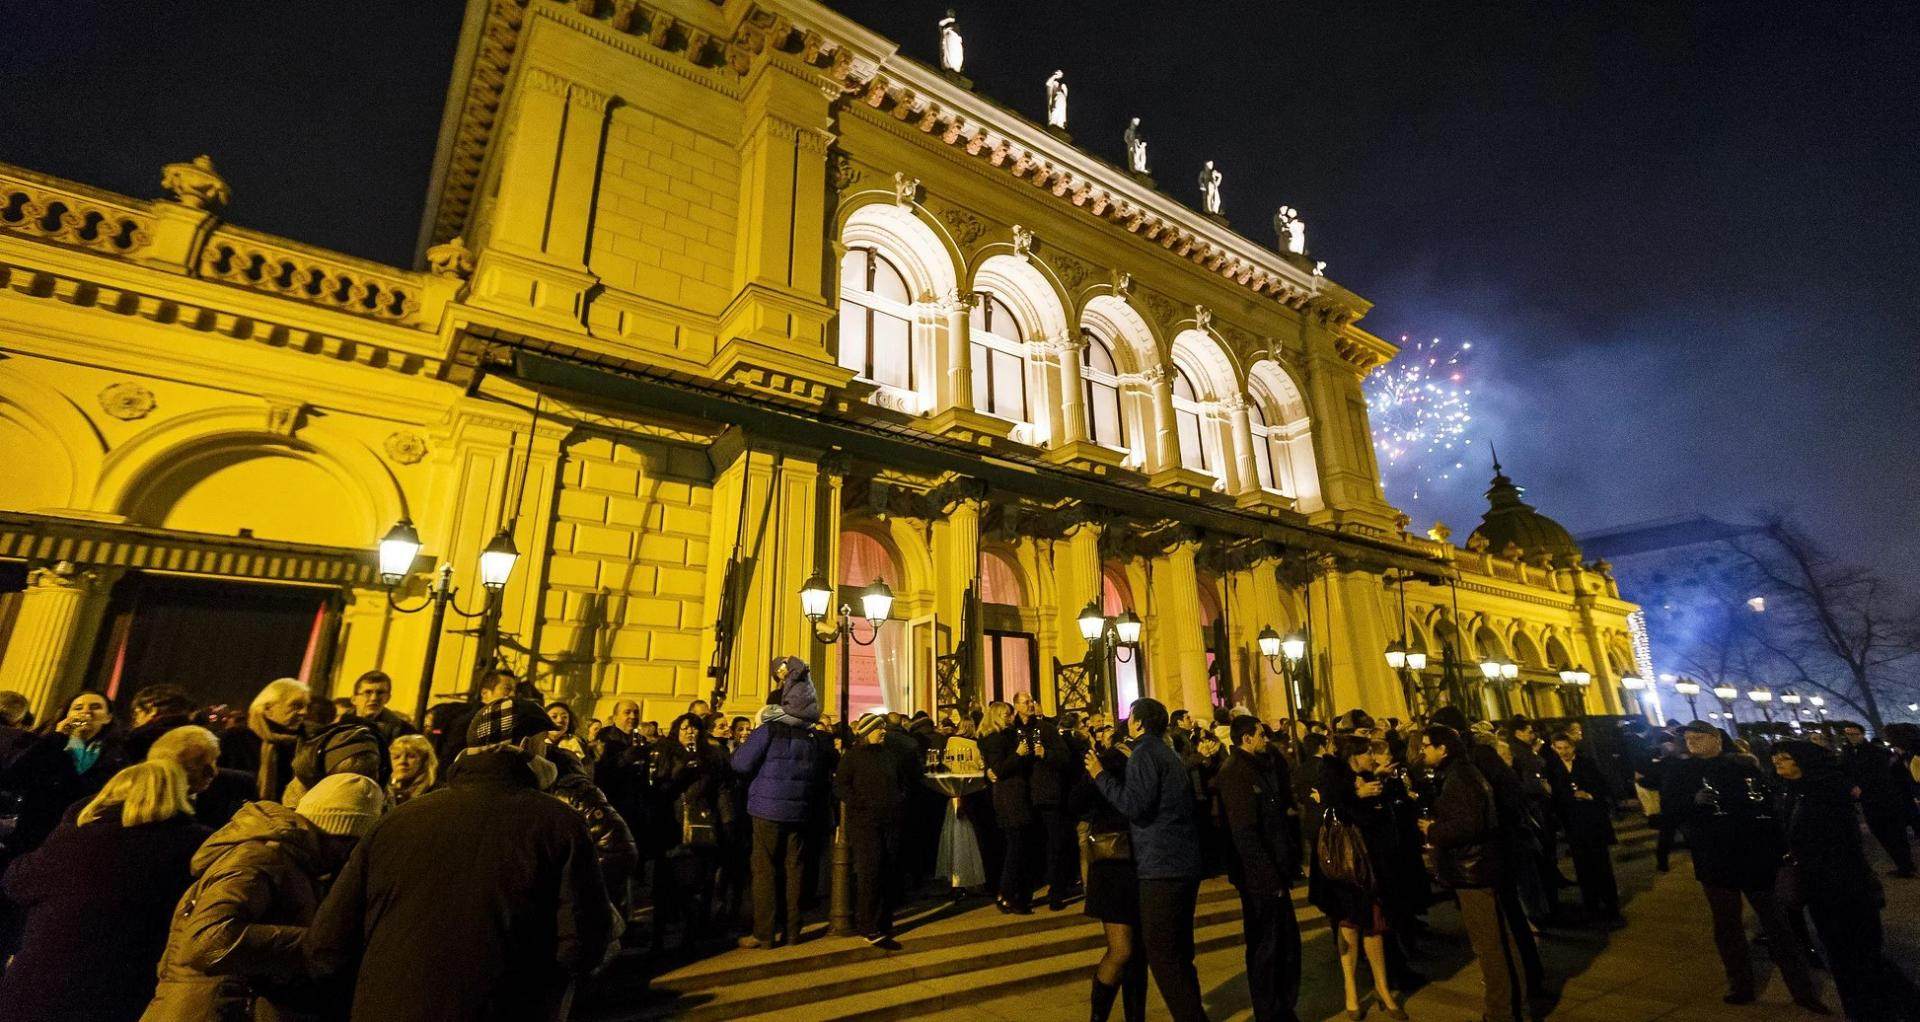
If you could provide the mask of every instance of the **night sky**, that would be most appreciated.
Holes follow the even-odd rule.
[[[1755,510],[1787,509],[1844,555],[1920,569],[1920,478],[1910,457],[1920,364],[1920,21],[1909,6],[1769,4],[1057,3],[968,0],[842,0],[832,5],[933,64],[939,14],[956,6],[976,90],[1040,119],[1044,77],[1062,67],[1072,89],[1070,126],[1079,144],[1120,163],[1120,128],[1140,115],[1161,189],[1192,203],[1200,161],[1219,162],[1227,215],[1248,237],[1271,244],[1270,213],[1281,202],[1300,208],[1330,276],[1378,304],[1364,325],[1389,339],[1405,334],[1473,341],[1477,454],[1462,478],[1406,507],[1422,527],[1444,517],[1462,540],[1481,510],[1487,440],[1536,504],[1576,531],[1693,512],[1738,519]],[[410,261],[462,5],[447,1],[347,9],[331,3],[145,5],[41,2],[9,20],[0,60],[0,159],[140,196],[157,196],[160,164],[209,152],[233,186],[235,222],[385,261]]]

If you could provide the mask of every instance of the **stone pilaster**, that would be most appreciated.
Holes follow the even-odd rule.
[[[1229,492],[1237,496],[1259,491],[1260,484],[1251,429],[1251,417],[1246,397],[1236,394],[1228,397],[1223,403],[1227,416],[1227,430],[1230,442],[1225,455],[1231,459],[1235,474],[1230,483]]]
[[[1156,667],[1153,692],[1173,709],[1181,707],[1210,719],[1212,699],[1208,684],[1206,657],[1195,559],[1200,545],[1196,539],[1181,539],[1156,559],[1153,575],[1154,596],[1158,607],[1159,646],[1153,651]]]
[[[1151,390],[1154,421],[1149,424],[1152,441],[1149,446],[1148,469],[1152,474],[1180,466],[1180,452],[1172,389],[1173,371],[1170,366],[1155,366],[1146,371],[1145,378]]]
[[[1085,389],[1081,373],[1081,358],[1086,345],[1086,339],[1076,332],[1054,341],[1051,350],[1058,356],[1058,376],[1060,391],[1061,422],[1055,437],[1056,444],[1071,444],[1087,439],[1087,410],[1083,407]]]
[[[37,720],[50,720],[81,686],[81,676],[99,631],[110,590],[120,571],[61,562],[31,571],[0,667],[0,688],[25,695]]]

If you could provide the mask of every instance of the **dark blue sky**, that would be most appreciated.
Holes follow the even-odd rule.
[[[1300,207],[1331,276],[1378,303],[1366,326],[1385,336],[1434,335],[1474,341],[1481,429],[1534,502],[1576,531],[1666,515],[1788,508],[1838,551],[1920,568],[1920,478],[1908,449],[1920,426],[1914,395],[1920,380],[1920,18],[1901,5],[1680,4],[1146,3],[841,0],[832,5],[932,62],[939,13],[957,6],[978,91],[1038,117],[1046,74],[1067,70],[1075,139],[1117,161],[1124,118],[1142,116],[1161,187],[1186,200],[1200,160],[1219,161],[1228,216],[1263,243],[1276,204]],[[10,22],[0,66],[0,159],[138,195],[157,195],[160,164],[207,151],[235,187],[235,221],[390,262],[410,259],[461,6],[448,0],[346,14],[337,4],[180,4],[156,19],[145,5],[44,3]],[[1422,525],[1443,516],[1462,534],[1477,520],[1484,466],[1412,509]]]

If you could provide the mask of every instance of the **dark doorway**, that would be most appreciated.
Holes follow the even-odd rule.
[[[1038,674],[1037,646],[1031,633],[988,631],[984,635],[986,646],[986,666],[989,678],[989,689],[994,700],[1010,702],[1015,694],[1023,692],[1031,696],[1036,694],[1034,680]]]
[[[3,659],[20,607],[27,579],[27,564],[22,561],[0,562],[0,659]]]
[[[116,584],[88,678],[116,707],[124,708],[134,692],[147,685],[165,683],[182,686],[200,706],[223,704],[244,709],[264,683],[282,677],[300,678],[323,690],[337,626],[337,589],[171,576],[132,572]]]

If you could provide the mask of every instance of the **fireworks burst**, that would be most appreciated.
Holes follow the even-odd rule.
[[[1450,343],[1437,338],[1418,342],[1403,335],[1399,357],[1373,371],[1365,382],[1377,459],[1389,495],[1405,494],[1409,504],[1463,470],[1470,439],[1465,435],[1470,426],[1472,389],[1466,382],[1472,342]]]

